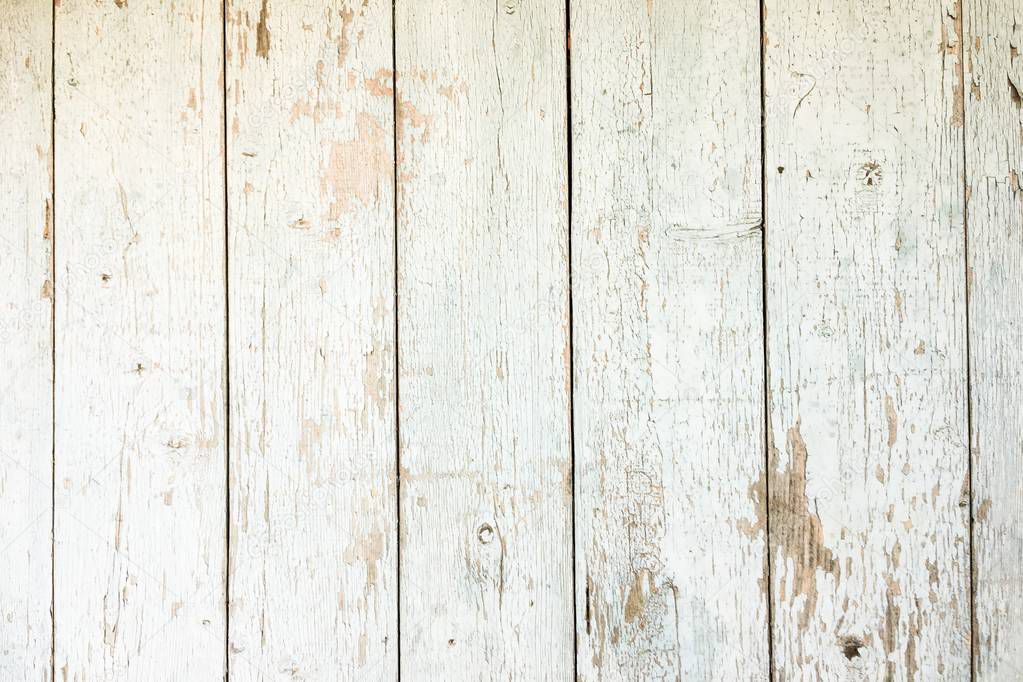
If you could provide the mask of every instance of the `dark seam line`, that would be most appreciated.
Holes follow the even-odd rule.
[[[394,382],[395,388],[394,421],[395,533],[395,559],[396,649],[396,673],[399,681],[401,677],[401,652],[402,648],[401,629],[401,455],[400,428],[400,376],[399,311],[399,291],[398,268],[399,263],[398,178],[398,109],[397,105],[398,91],[398,75],[396,57],[396,10],[397,0],[393,0],[391,10],[392,106],[392,153],[393,169],[392,173],[393,277],[393,288]]]
[[[55,188],[56,158],[55,132],[56,120],[55,81],[56,21],[56,3],[51,3],[51,59],[50,88],[51,92],[50,165],[50,247],[51,306],[50,317],[51,375],[51,522],[51,596],[50,612],[51,620],[50,674],[50,680],[55,680],[56,620],[55,590],[56,560],[56,509],[55,505],[56,493],[56,303],[57,291],[55,266],[56,262],[56,192]]]
[[[771,438],[770,391],[768,317],[768,268],[767,245],[768,232],[767,221],[767,180],[766,135],[767,123],[766,100],[766,0],[761,0],[759,8],[760,48],[760,133],[761,177],[762,319],[764,427],[763,446],[764,450],[765,530],[765,569],[766,576],[768,680],[774,679],[774,656],[773,645],[774,623],[772,578],[771,565],[771,498],[770,475],[772,465],[769,445]]]
[[[973,428],[970,327],[970,275],[968,218],[969,184],[967,169],[967,151],[965,77],[965,64],[967,49],[965,42],[965,3],[960,1],[958,21],[960,30],[960,83],[959,101],[952,104],[962,107],[962,174],[964,273],[964,292],[966,376],[967,464],[969,573],[967,582],[969,607],[969,634],[970,680],[976,680],[976,637],[976,570],[974,546],[973,448]]]
[[[222,63],[223,85],[222,94],[223,148],[224,230],[224,246],[225,336],[225,366],[224,370],[225,406],[225,540],[224,609],[225,619],[224,642],[224,681],[230,680],[230,626],[231,550],[231,442],[230,329],[230,272],[229,261],[230,239],[230,216],[228,168],[228,101],[227,28],[229,0],[222,0]]]
[[[573,647],[572,652],[573,678],[578,680],[579,630],[577,605],[578,584],[576,506],[576,471],[574,399],[575,387],[574,354],[574,289],[572,264],[573,258],[573,175],[571,53],[571,0],[565,0],[565,18],[566,129],[567,201],[568,302],[569,386],[569,450],[571,462],[571,509],[572,604]]]

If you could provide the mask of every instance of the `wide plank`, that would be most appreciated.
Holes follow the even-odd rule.
[[[222,11],[220,4],[193,0],[122,0],[107,2],[55,2],[56,212],[55,427],[55,676],[68,680],[210,680],[224,677],[226,536],[225,439],[225,330]]]
[[[309,679],[394,680],[397,672],[397,540],[394,311],[394,197],[391,3],[380,0],[335,2],[324,0],[233,0],[229,3],[227,72],[231,449],[230,668],[233,680]]]
[[[774,679],[961,680],[970,675],[969,552],[961,15],[957,3],[767,0],[765,7],[766,245],[771,580]]]
[[[576,463],[576,597],[579,680],[753,680],[767,677],[768,657],[761,224],[759,3],[742,0],[708,3],[678,3],[632,0],[618,3],[573,2],[571,15],[573,214],[572,221]]]
[[[1023,554],[1023,467],[1019,458],[1023,447],[1023,376],[1019,367],[1023,366],[1023,201],[1023,100],[1023,6],[1011,0],[968,0],[964,7],[964,43],[966,50],[966,172],[969,286],[970,373],[972,408],[974,600],[975,608],[974,656],[977,681],[1023,679],[1023,575],[1020,567]]]
[[[52,429],[52,218],[51,77],[52,11],[50,5],[31,0],[5,2],[0,30],[0,129],[4,134],[0,149],[0,260],[4,265],[0,272],[0,379],[0,537],[0,679],[50,680],[51,619]]]
[[[395,19],[397,108],[399,349],[401,672],[404,679],[572,679],[573,669],[569,324],[565,18],[563,4],[534,0],[481,3],[470,0],[398,0]]]

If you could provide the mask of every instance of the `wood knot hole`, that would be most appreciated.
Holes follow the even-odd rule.
[[[865,646],[861,638],[851,636],[841,638],[839,643],[843,654],[849,661],[860,656],[860,650]]]

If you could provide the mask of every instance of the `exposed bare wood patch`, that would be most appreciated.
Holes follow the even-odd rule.
[[[268,4],[269,0],[262,0],[259,12],[259,17],[256,29],[256,54],[264,59],[268,59],[269,55],[271,35],[268,26]]]

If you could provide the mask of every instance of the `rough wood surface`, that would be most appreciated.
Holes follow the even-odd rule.
[[[1022,467],[1023,341],[1023,10],[1017,0],[717,0],[713,2],[474,0],[8,0],[0,13],[0,567],[0,679],[59,680],[689,680],[1023,680]]]
[[[571,485],[565,17],[563,4],[535,0],[483,3],[467,0],[398,1],[396,9],[398,164],[398,234],[401,508],[401,669],[406,679],[571,679],[573,668]]]
[[[232,680],[395,679],[397,666],[396,499],[393,134],[391,3],[382,1],[360,2],[233,0],[229,6],[227,110],[228,125],[231,459],[230,655]]]
[[[1023,117],[1021,113],[1023,86],[1023,6],[1010,0],[967,0],[964,9],[964,44],[966,48],[966,137],[967,205],[972,419],[975,619],[974,644],[977,680],[1023,680],[1023,574],[1020,567],[1023,554],[1023,471],[1019,457],[1023,446],[1023,417],[1020,413],[1023,389],[1020,367],[1023,362],[1023,192],[1020,181],[1023,170]]]
[[[765,544],[763,334],[761,275],[760,51],[758,3],[736,0],[707,5],[635,1],[613,4],[572,2],[573,268],[576,465],[576,587],[579,679],[750,680],[767,677],[768,653]]]
[[[225,329],[222,20],[220,4],[197,0],[84,2],[57,2],[55,36],[56,188],[56,366],[55,676],[65,680],[207,680],[223,678],[225,664]]]
[[[0,30],[0,130],[4,131],[0,152],[0,263],[0,372],[0,576],[0,678],[14,680],[49,680],[50,674],[51,620],[52,360],[51,330],[53,289],[51,272],[52,240],[51,149],[51,6],[30,0],[15,0],[5,3]]]
[[[780,680],[862,679],[918,680],[967,679],[970,674],[968,479],[962,139],[962,31],[960,7],[953,3],[768,0],[765,7],[767,290],[770,461],[769,465],[774,677]]]

